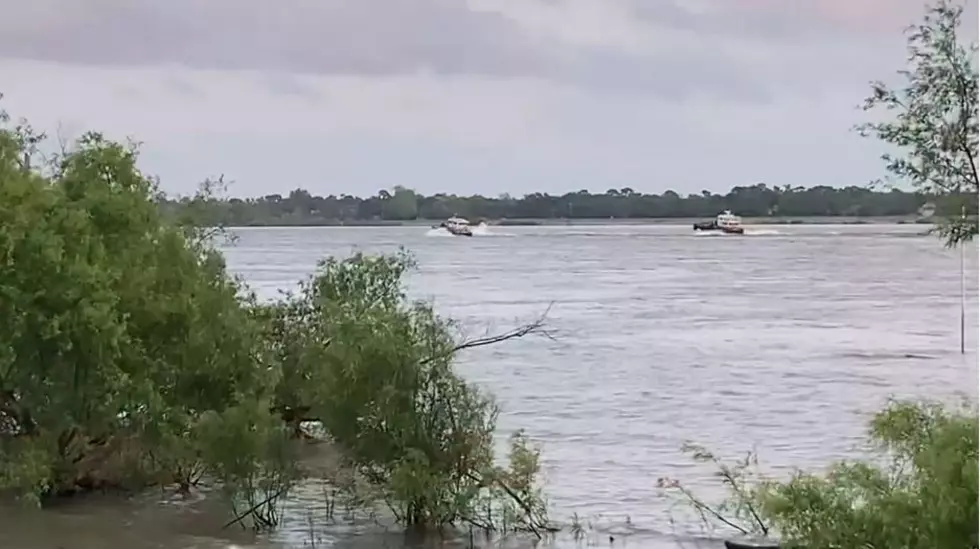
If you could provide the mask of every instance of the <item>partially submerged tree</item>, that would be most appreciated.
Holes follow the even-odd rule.
[[[872,83],[872,93],[863,106],[866,111],[880,111],[891,120],[865,123],[857,128],[863,135],[877,138],[897,151],[883,155],[889,177],[910,182],[916,189],[936,201],[939,234],[949,247],[971,239],[977,234],[978,166],[978,95],[977,44],[962,45],[958,35],[963,7],[948,0],[940,0],[929,9],[922,23],[908,28],[908,67],[897,72],[905,81],[900,87],[893,87],[881,81]]]
[[[389,256],[355,255],[344,260],[322,260],[315,274],[301,285],[299,291],[265,308],[283,378],[277,389],[277,409],[289,422],[318,421],[343,453],[356,473],[371,483],[399,520],[409,526],[428,527],[468,523],[488,529],[512,529],[543,530],[546,517],[536,482],[538,468],[537,453],[521,433],[513,437],[509,470],[496,466],[493,445],[498,410],[491,397],[460,377],[451,365],[459,348],[530,334],[536,325],[495,338],[459,343],[454,336],[452,323],[438,316],[429,303],[407,300],[402,287],[404,273],[414,265],[405,253]]]
[[[198,424],[207,413],[219,415],[267,396],[277,372],[269,372],[260,360],[259,331],[241,286],[226,273],[220,255],[190,238],[187,230],[162,220],[154,183],[136,169],[137,150],[107,140],[97,133],[86,134],[44,174],[17,161],[30,143],[15,129],[0,131],[0,315],[0,489],[35,497],[97,487],[133,487],[163,481],[187,484],[202,461]],[[243,437],[253,436],[254,424],[234,424]]]

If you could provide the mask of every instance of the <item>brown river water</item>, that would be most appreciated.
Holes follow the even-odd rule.
[[[566,521],[576,514],[591,526],[584,540],[558,539],[551,547],[721,547],[656,489],[657,477],[677,477],[708,495],[718,493],[709,469],[693,465],[679,450],[684,441],[696,441],[730,457],[756,447],[765,468],[778,475],[795,467],[819,468],[836,459],[860,455],[865,420],[891,396],[977,397],[977,247],[966,248],[967,356],[959,355],[960,257],[912,225],[766,226],[741,237],[692,235],[689,226],[623,225],[601,226],[493,227],[471,239],[446,237],[425,228],[261,228],[236,230],[240,240],[226,249],[230,270],[245,277],[261,295],[272,297],[310,273],[319,257],[355,251],[393,251],[402,245],[414,253],[420,265],[409,281],[411,295],[433,299],[439,310],[460,320],[470,336],[497,331],[534,318],[550,305],[549,326],[555,339],[531,338],[469,352],[458,362],[461,373],[494,393],[503,411],[499,423],[501,440],[520,427],[543,445],[547,490],[554,520]],[[283,527],[273,534],[258,537],[237,529],[221,529],[229,514],[216,498],[201,496],[186,502],[155,491],[129,499],[95,497],[38,512],[0,508],[0,549],[193,548],[285,549],[316,546],[357,549],[417,547],[402,533],[362,518],[326,517],[322,485],[312,482],[300,487],[288,503]],[[428,541],[427,547],[466,547],[466,541]],[[492,547],[527,547],[523,540],[503,540]]]

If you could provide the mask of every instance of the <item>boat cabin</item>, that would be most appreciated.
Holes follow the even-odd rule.
[[[726,210],[717,216],[716,221],[717,226],[721,228],[735,228],[741,226],[741,217],[732,214],[730,210]]]

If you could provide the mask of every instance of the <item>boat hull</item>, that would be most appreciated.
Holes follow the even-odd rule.
[[[467,227],[456,227],[442,222],[439,226],[433,226],[434,229],[440,228],[445,230],[451,234],[455,236],[473,237],[472,230]]]
[[[692,224],[695,231],[700,231],[721,232],[727,234],[744,234],[744,228],[740,227],[723,227],[712,221],[713,222],[700,222]]]

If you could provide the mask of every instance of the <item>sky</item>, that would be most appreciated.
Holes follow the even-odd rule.
[[[903,28],[923,15],[923,0],[277,0],[35,0],[5,3],[0,29],[0,107],[53,136],[70,139],[90,130],[142,142],[141,164],[169,193],[191,193],[202,179],[224,175],[234,196],[258,196],[304,188],[315,194],[369,195],[398,184],[426,193],[515,195],[629,187],[642,192],[724,192],[735,185],[863,185],[882,174],[881,146],[854,133],[851,127],[867,118],[858,108],[871,80],[891,78],[905,59]],[[967,27],[976,36],[976,0],[969,0]]]

